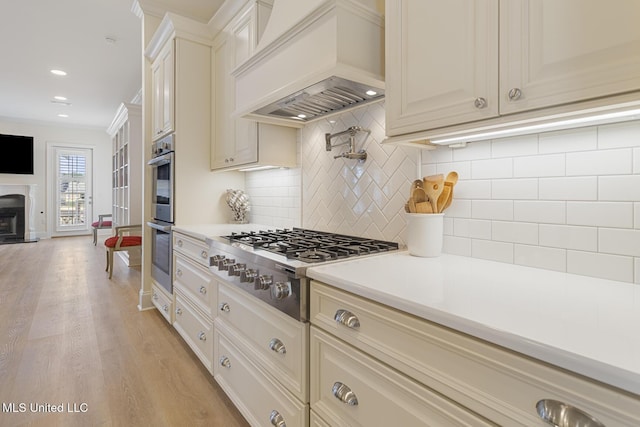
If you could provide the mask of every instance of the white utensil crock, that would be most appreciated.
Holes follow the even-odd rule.
[[[414,256],[425,257],[436,257],[441,255],[443,244],[443,224],[444,214],[406,213],[407,219],[407,236],[406,240],[409,253]]]

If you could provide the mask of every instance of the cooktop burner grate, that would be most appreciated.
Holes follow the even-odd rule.
[[[231,242],[237,242],[251,246],[255,249],[260,249],[283,255],[288,259],[293,259],[310,263],[339,259],[395,250],[399,248],[398,243],[312,230],[298,228],[288,229],[241,233],[233,233],[229,236],[224,237]]]

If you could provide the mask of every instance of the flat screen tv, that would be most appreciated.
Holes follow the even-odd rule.
[[[34,138],[29,136],[21,136],[0,134],[0,168],[0,174],[34,174],[34,162],[33,158],[34,152]]]

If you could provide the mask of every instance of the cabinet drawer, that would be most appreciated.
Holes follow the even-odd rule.
[[[179,233],[173,232],[173,250],[185,255],[194,261],[208,268],[210,263],[209,256],[209,246],[203,241]]]
[[[258,356],[253,350],[240,344],[234,337],[234,332],[217,319],[215,323],[214,337],[215,341],[215,353],[218,359],[214,367],[214,376],[216,380],[250,424],[254,426],[278,425],[276,419],[280,414],[287,427],[308,426],[308,406],[297,399],[284,388],[262,372],[260,368],[254,363]]]
[[[310,427],[332,427],[327,423],[312,410],[310,410]]]
[[[201,315],[196,310],[179,292],[176,292],[176,305],[174,326],[175,328],[209,371],[213,374],[213,326],[211,321],[207,320]]]
[[[336,339],[312,326],[311,331],[311,406],[315,412],[334,426],[415,426],[426,425],[449,426],[487,426],[492,425],[453,402],[419,384],[343,342]]]
[[[180,255],[176,255],[175,259],[174,278],[174,286],[186,293],[200,309],[211,318],[213,318],[215,303],[217,297],[214,278],[207,269],[198,264],[192,262]]]
[[[160,290],[154,285],[152,288],[152,301],[154,305],[168,322],[171,324],[173,323],[173,315],[172,317],[173,309],[173,302],[164,292]]]
[[[270,373],[296,396],[304,402],[308,402],[308,388],[307,384],[308,362],[307,352],[308,342],[308,324],[297,321],[227,283],[218,282],[218,317],[239,332],[261,356],[259,360],[263,369]]]
[[[445,395],[487,418],[502,425],[547,426],[538,416],[535,407],[540,399],[558,400],[585,411],[607,425],[624,426],[640,426],[640,398],[516,353],[370,301],[355,295],[313,281],[310,297],[311,318],[312,323]],[[347,324],[353,314],[359,321],[359,327],[350,328],[335,320],[337,310],[347,310],[338,316]]]

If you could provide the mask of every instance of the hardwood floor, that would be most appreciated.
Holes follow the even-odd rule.
[[[89,236],[42,240],[37,243],[0,245],[0,426],[247,426],[246,422],[174,329],[154,310],[141,312],[137,310],[140,275],[139,269],[126,267],[119,259],[114,262],[115,270],[111,281],[105,271],[105,248],[99,244],[94,247]],[[54,412],[61,404],[63,413]]]

